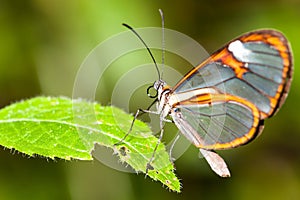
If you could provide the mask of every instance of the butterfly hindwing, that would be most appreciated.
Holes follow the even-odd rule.
[[[203,93],[203,94],[179,102],[172,111],[171,115],[175,123],[186,137],[196,146],[200,148],[211,149],[224,149],[236,147],[246,143],[254,138],[258,134],[262,127],[259,117],[259,111],[252,103],[245,101],[241,98],[229,95]],[[207,101],[207,99],[214,99],[211,101]]]

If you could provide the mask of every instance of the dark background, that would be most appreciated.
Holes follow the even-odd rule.
[[[10,1],[0,0],[0,106],[3,107],[14,102],[39,95],[64,96],[72,96],[72,90],[76,73],[83,60],[96,45],[113,35],[126,30],[120,24],[125,22],[135,27],[159,27],[161,23],[158,8],[164,9],[166,27],[184,33],[198,41],[208,52],[212,52],[228,41],[245,32],[260,28],[274,28],[283,32],[291,43],[294,55],[295,71],[291,90],[286,103],[275,117],[266,121],[266,127],[263,134],[249,145],[235,149],[221,152],[231,169],[232,177],[228,179],[221,179],[210,170],[203,159],[198,159],[196,148],[191,147],[175,164],[183,185],[182,193],[178,194],[170,192],[159,183],[139,175],[123,173],[110,168],[97,161],[89,162],[77,161],[49,160],[40,157],[30,158],[23,154],[2,148],[0,155],[0,199],[149,199],[291,199],[300,199],[300,150],[299,83],[297,61],[300,56],[300,21],[300,0],[256,0],[246,1],[232,0],[222,1],[212,0],[158,1],[123,1],[119,0],[105,1],[86,1],[82,0],[54,1],[37,0],[25,1]],[[98,101],[108,106],[110,92],[102,92]],[[144,93],[141,97],[134,100],[131,113],[148,97]],[[190,67],[176,66],[181,67],[183,71],[188,71]],[[108,89],[112,87],[107,79]],[[148,60],[148,55],[144,55]]]

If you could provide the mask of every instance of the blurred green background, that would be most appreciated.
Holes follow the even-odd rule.
[[[0,106],[3,107],[14,102],[39,95],[63,96],[71,96],[76,73],[80,65],[89,52],[98,44],[113,35],[126,30],[121,24],[125,22],[135,27],[159,27],[161,23],[158,8],[164,9],[166,27],[184,33],[198,41],[208,52],[212,52],[228,41],[245,32],[260,28],[274,28],[282,31],[290,41],[294,54],[295,72],[291,90],[286,103],[275,117],[266,121],[266,127],[262,135],[249,145],[235,149],[221,152],[231,169],[232,177],[228,179],[221,179],[212,172],[203,159],[198,159],[198,150],[192,147],[175,163],[178,175],[182,180],[183,188],[180,194],[172,193],[143,175],[129,174],[117,171],[106,166],[97,161],[91,162],[54,160],[39,157],[31,158],[23,154],[2,148],[0,154],[0,199],[131,199],[278,199],[300,199],[300,127],[299,106],[300,99],[297,61],[300,57],[300,21],[300,0],[253,0],[249,1],[231,0],[226,1],[208,0],[139,1],[135,0],[87,1],[82,0],[52,1],[39,0],[19,1],[0,0]],[[114,84],[107,79],[105,84],[108,88],[99,95],[98,101],[105,105],[109,104],[109,97]],[[132,113],[138,107],[145,107],[147,97],[144,90],[141,95],[132,102]],[[121,65],[109,71],[111,75],[125,69]],[[187,72],[191,66],[178,66],[183,72]],[[149,59],[149,55],[143,53],[142,59]],[[177,63],[168,59],[166,63]]]

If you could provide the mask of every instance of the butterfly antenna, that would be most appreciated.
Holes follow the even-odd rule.
[[[164,15],[162,9],[159,9],[159,10],[161,17],[162,25],[161,23],[162,29],[162,62],[161,73],[161,77],[163,76],[163,72],[165,59],[165,32],[164,19]]]
[[[156,61],[152,53],[147,45],[141,37],[132,27],[127,24],[123,23],[122,25],[124,26],[133,32],[140,40],[146,48],[152,59],[155,65],[158,75],[159,81],[161,78],[161,77],[158,66],[157,65]]]

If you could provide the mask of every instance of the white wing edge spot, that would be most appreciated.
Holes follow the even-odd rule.
[[[239,40],[237,40],[232,42],[228,45],[228,49],[234,56],[235,57],[239,60],[243,62],[244,61],[249,59],[247,59],[249,55],[250,53],[251,55],[251,50],[248,49],[244,47],[243,43]]]

